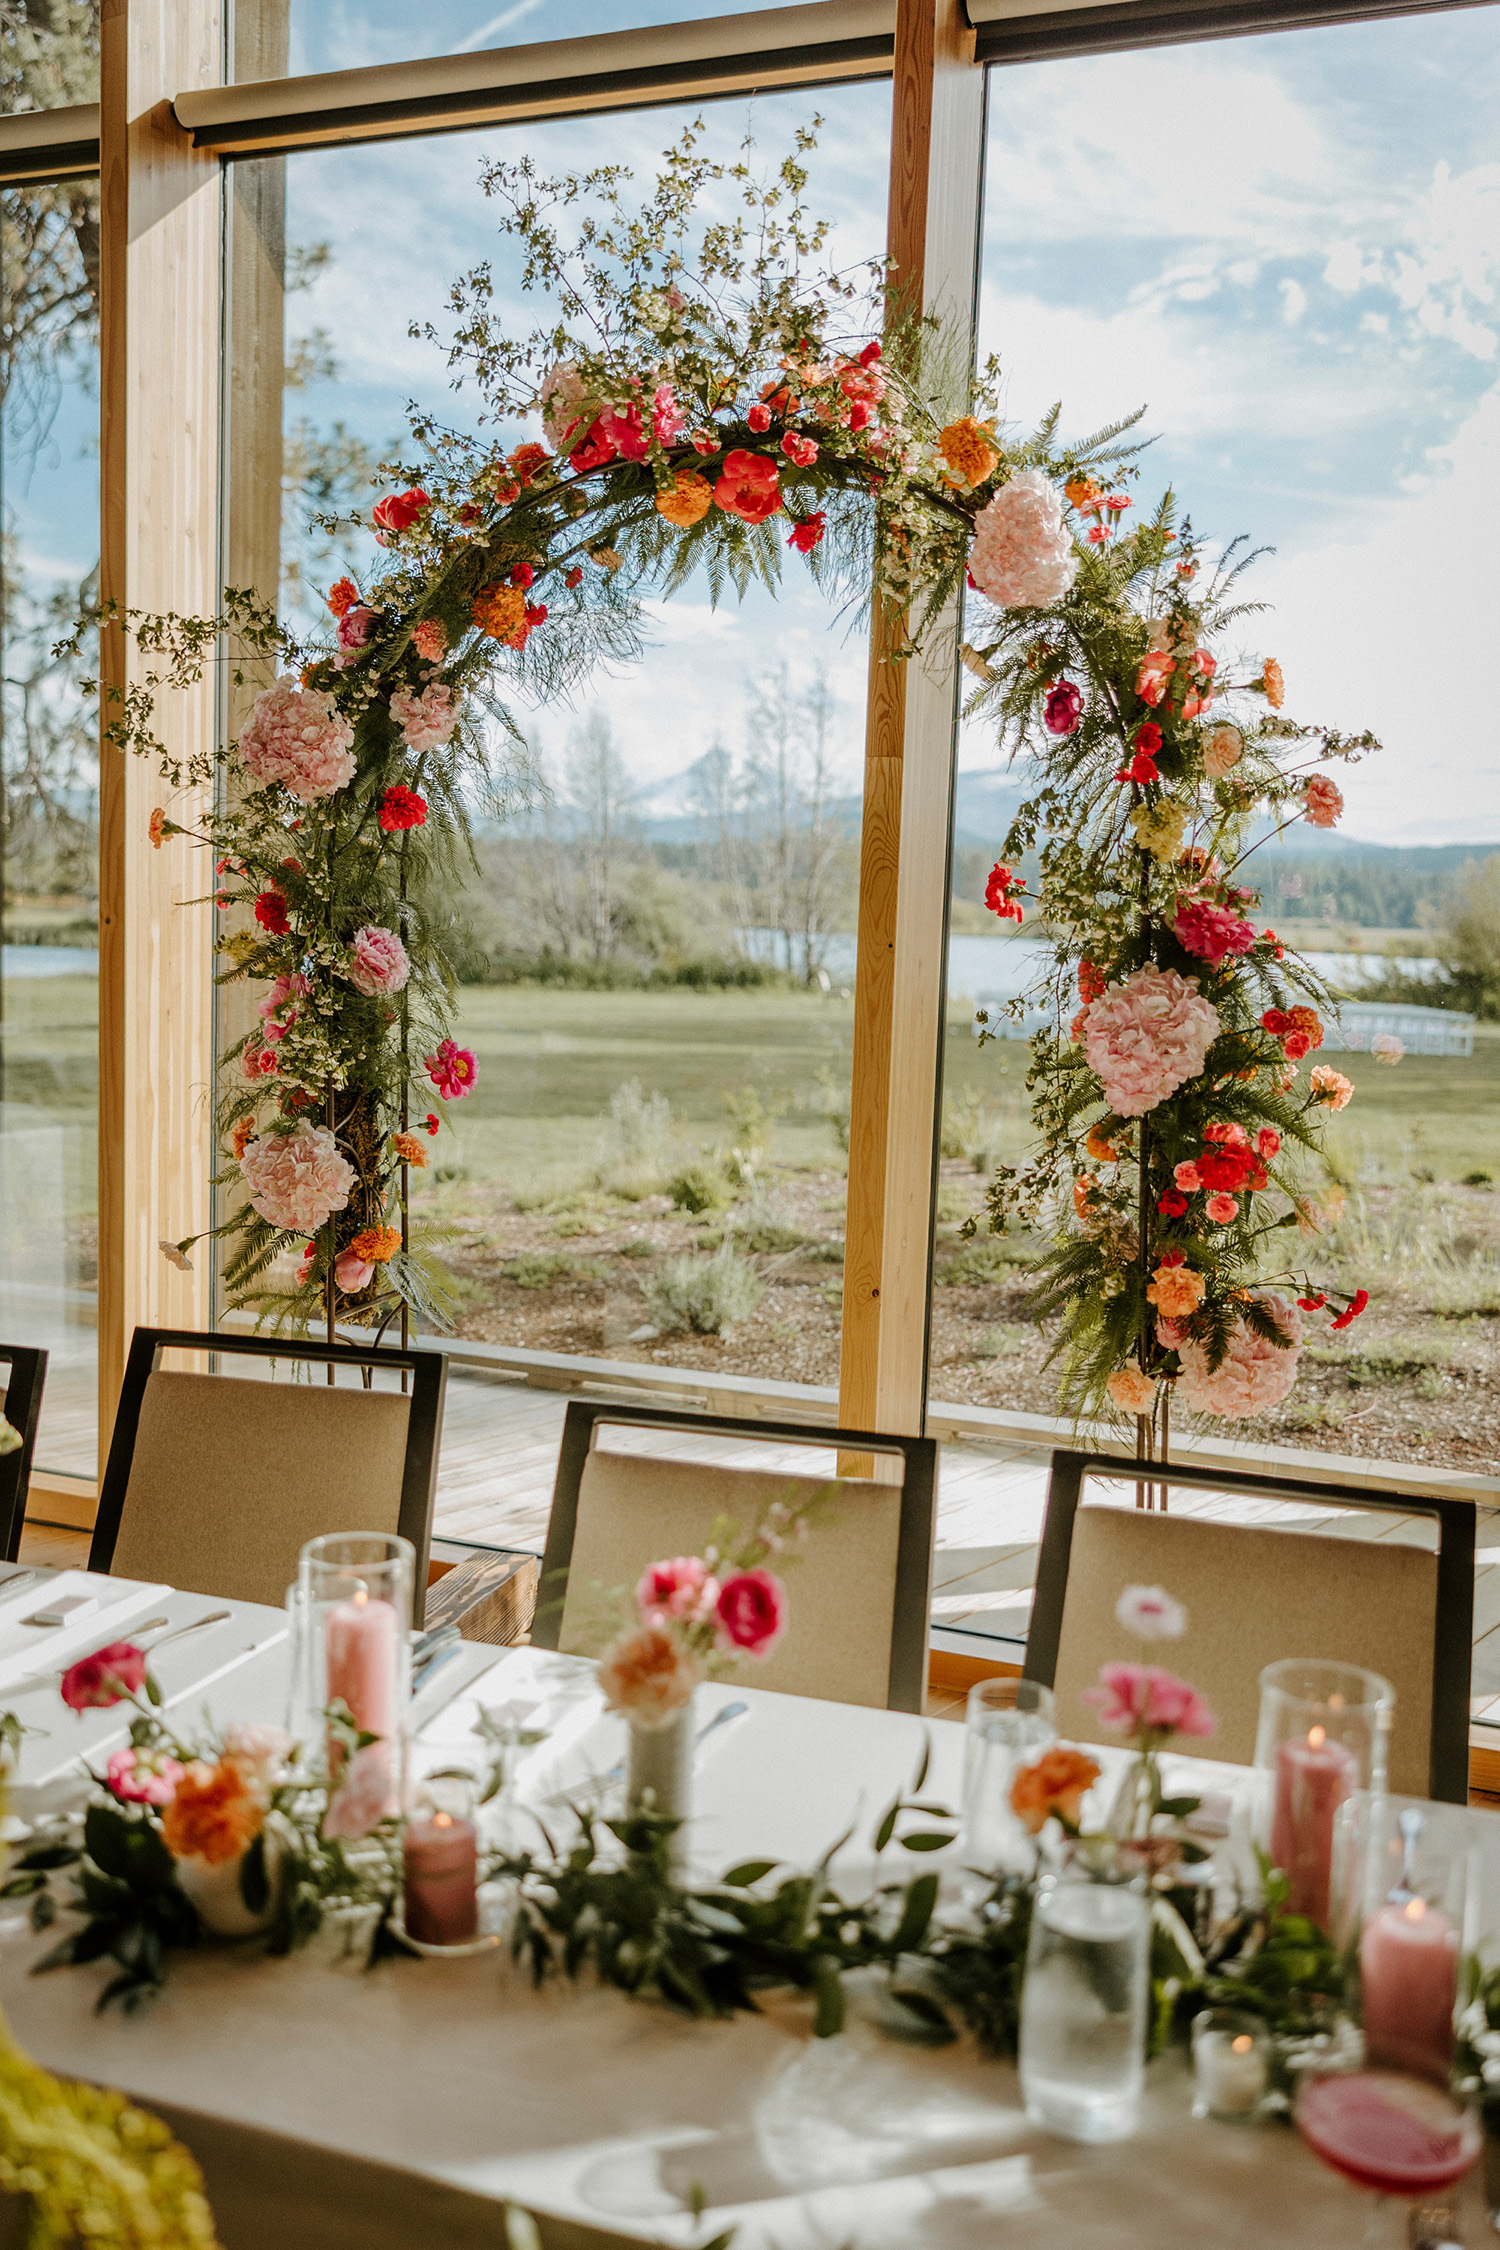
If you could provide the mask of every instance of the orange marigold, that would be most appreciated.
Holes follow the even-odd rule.
[[[522,486],[526,487],[551,458],[545,446],[535,442],[528,442],[515,449],[508,457],[509,464]]]
[[[948,466],[952,481],[973,487],[983,483],[999,465],[999,453],[991,441],[992,434],[971,416],[966,416],[945,427],[938,438],[938,448]]]
[[[678,528],[685,529],[699,521],[711,508],[714,490],[703,476],[689,467],[677,470],[674,488],[658,492],[655,506],[665,519]]]
[[[1070,480],[1064,488],[1066,498],[1075,509],[1081,511],[1095,509],[1103,497],[1103,489],[1093,478],[1082,476]]]
[[[1273,709],[1281,709],[1284,699],[1284,676],[1279,662],[1274,659],[1266,659],[1263,668],[1263,686],[1266,697]]]
[[[348,1250],[357,1257],[376,1264],[382,1264],[390,1260],[401,1247],[400,1229],[391,1227],[370,1227],[357,1234],[348,1245]]]
[[[216,1865],[241,1856],[260,1832],[265,1818],[265,1802],[238,1761],[226,1757],[213,1764],[195,1759],[184,1768],[171,1803],[162,1810],[162,1829],[165,1841],[176,1858],[199,1858]]]
[[[348,576],[339,578],[330,589],[327,598],[327,606],[335,617],[341,618],[359,602],[358,589]]]
[[[1084,1797],[1102,1772],[1099,1764],[1085,1753],[1068,1745],[1054,1745],[1015,1775],[1010,1794],[1011,1807],[1031,1834],[1038,1834],[1050,1816],[1056,1815],[1068,1828],[1077,1829]]]
[[[1118,1162],[1118,1152],[1105,1133],[1101,1124],[1095,1124],[1089,1131],[1086,1141],[1086,1148],[1089,1155],[1102,1162],[1113,1163]]]
[[[392,1144],[394,1151],[403,1162],[415,1168],[425,1168],[427,1164],[427,1153],[415,1134],[408,1132],[401,1132],[394,1135]]]
[[[480,631],[500,641],[516,645],[526,631],[526,601],[524,589],[506,584],[496,584],[481,589],[475,598],[472,607],[473,622]]]

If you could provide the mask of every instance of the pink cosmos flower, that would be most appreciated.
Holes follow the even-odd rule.
[[[429,1077],[439,1096],[447,1100],[461,1099],[472,1091],[477,1077],[477,1063],[472,1051],[462,1049],[450,1038],[441,1042],[433,1055],[423,1058]]]
[[[1230,908],[1181,894],[1173,927],[1178,941],[1185,949],[1218,967],[1227,954],[1242,954],[1252,949],[1255,942],[1255,933],[1249,922]]]
[[[652,1563],[643,1574],[636,1589],[636,1599],[644,1622],[655,1625],[675,1619],[697,1620],[712,1615],[721,1589],[703,1561],[697,1557],[679,1557]]]
[[[1174,1179],[1177,1187],[1186,1194],[1197,1193],[1201,1188],[1202,1182],[1195,1163],[1189,1161],[1178,1164],[1174,1170]]]
[[[1216,1720],[1205,1700],[1190,1684],[1159,1668],[1131,1663],[1113,1663],[1101,1667],[1099,1688],[1086,1691],[1083,1699],[1098,1706],[1101,1724],[1109,1729],[1164,1737],[1176,1733],[1205,1739],[1215,1732]]]
[[[1208,1197],[1205,1207],[1208,1218],[1215,1224],[1229,1224],[1238,1216],[1239,1204],[1235,1197],[1225,1193],[1216,1193]]]
[[[977,518],[969,567],[975,584],[996,607],[1042,607],[1060,598],[1072,584],[1079,566],[1064,520],[1060,496],[1041,470],[1032,468],[1016,475],[996,493]]]
[[[105,1779],[107,1788],[119,1801],[163,1806],[171,1802],[183,1770],[182,1764],[164,1752],[152,1752],[125,1747],[113,1753],[107,1761]]]
[[[347,1294],[354,1294],[366,1287],[374,1272],[373,1264],[350,1249],[341,1253],[335,1261],[334,1277],[338,1287]]]
[[[327,1128],[304,1123],[293,1133],[260,1137],[248,1144],[241,1159],[241,1172],[251,1192],[252,1207],[276,1229],[314,1235],[335,1211],[344,1209],[356,1177],[353,1168],[339,1152],[334,1134]]]
[[[785,1589],[779,1577],[763,1568],[734,1573],[721,1586],[716,1609],[722,1634],[731,1645],[757,1658],[767,1657],[786,1629],[787,1607]]]
[[[61,1698],[68,1708],[78,1711],[94,1708],[109,1708],[126,1697],[138,1693],[145,1681],[147,1665],[145,1653],[133,1644],[124,1641],[109,1644],[78,1660],[64,1672],[60,1685]]]
[[[1315,775],[1308,780],[1305,790],[1306,817],[1310,825],[1329,830],[1336,824],[1344,808],[1342,792],[1334,782],[1326,777]]]
[[[356,769],[352,752],[353,730],[328,695],[304,687],[288,674],[258,696],[250,717],[238,741],[238,751],[254,780],[263,785],[278,783],[305,804],[325,799],[349,783]]]
[[[369,997],[392,995],[408,983],[410,962],[400,938],[396,933],[378,926],[365,926],[356,933],[351,943],[347,975],[358,991]]]

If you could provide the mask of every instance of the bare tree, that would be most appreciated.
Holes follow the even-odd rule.
[[[754,683],[747,724],[747,750],[738,788],[743,849],[753,876],[750,910],[759,925],[770,930],[779,964],[811,984],[816,982],[827,958],[828,941],[853,910],[854,870],[852,843],[837,821],[834,803],[834,697],[821,676],[802,694],[793,693],[785,664]]]
[[[586,941],[595,961],[613,957],[621,932],[622,876],[635,855],[630,849],[628,833],[634,792],[623,760],[615,746],[609,719],[596,708],[570,738],[565,763],[565,807],[579,864]]]

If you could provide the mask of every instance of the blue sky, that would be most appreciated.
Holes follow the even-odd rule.
[[[746,13],[759,6],[782,4],[780,0],[732,0],[728,11],[719,0],[501,0],[426,0],[419,11],[407,0],[291,0],[289,71],[301,74],[463,51],[533,43],[679,21],[698,20],[727,12]]]

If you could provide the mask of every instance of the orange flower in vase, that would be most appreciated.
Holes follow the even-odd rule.
[[[182,1770],[173,1799],[162,1814],[162,1834],[175,1859],[198,1858],[214,1866],[238,1857],[252,1844],[264,1824],[266,1799],[236,1759],[226,1756],[214,1764],[195,1759]]]
[[[1017,1772],[1010,1791],[1010,1806],[1030,1834],[1038,1835],[1049,1818],[1056,1816],[1067,1830],[1077,1832],[1084,1798],[1103,1770],[1092,1757],[1068,1745],[1053,1745],[1041,1757]]]

